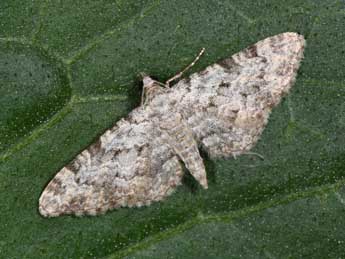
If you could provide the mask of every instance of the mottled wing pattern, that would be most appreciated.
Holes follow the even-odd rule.
[[[181,81],[170,89],[163,88],[161,84],[148,76],[144,77],[145,100],[144,105],[132,111],[127,118],[120,121],[100,137],[98,141],[82,152],[70,163],[59,171],[43,192],[39,201],[39,211],[44,216],[57,216],[63,214],[87,214],[96,215],[111,209],[123,206],[136,206],[147,205],[154,201],[158,201],[170,194],[181,181],[183,173],[181,161],[200,184],[207,189],[206,171],[198,149],[198,145],[205,149],[211,157],[225,157],[238,155],[249,150],[256,143],[266,124],[272,108],[280,102],[282,96],[288,92],[294,81],[303,53],[305,42],[302,36],[295,33],[284,33],[263,40],[231,57],[208,67],[203,71]]]
[[[249,150],[256,143],[266,124],[272,108],[280,102],[282,96],[287,93],[294,82],[299,65],[302,58],[305,44],[304,37],[295,33],[283,33],[272,37],[264,39],[227,59],[207,67],[204,71],[193,74],[188,78],[180,81],[173,88],[168,99],[174,99],[178,106],[177,110],[181,112],[192,130],[197,141],[212,157],[227,157],[231,155],[235,156]]]
[[[168,143],[169,145],[183,162],[186,167],[191,174],[204,188],[208,187],[205,168],[204,164],[199,152],[197,143],[194,138],[192,130],[188,126],[181,114],[177,112],[172,112],[174,107],[169,105],[169,102],[165,107],[171,111],[169,112],[164,112],[164,116],[162,116],[157,124],[159,128],[161,133],[161,137],[164,143]],[[165,98],[163,94],[162,98]]]
[[[147,118],[149,114],[140,106],[131,112],[130,116],[118,122],[115,126],[104,133],[99,140],[81,153],[69,164],[60,170],[50,183],[46,187],[39,200],[39,211],[44,216],[57,216],[63,214],[73,214],[80,215],[85,214],[96,215],[111,209],[123,206],[136,206],[147,205],[154,201],[158,201],[170,194],[181,181],[183,171],[180,163],[172,148],[159,137],[161,133],[157,131],[153,122]]]

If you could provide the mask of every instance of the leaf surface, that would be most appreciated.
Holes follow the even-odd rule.
[[[337,0],[316,1],[312,0],[216,1],[201,0],[89,1],[24,1],[2,0],[0,6],[0,258],[98,258],[102,257],[157,258],[262,258],[334,258],[344,254],[344,222],[345,98],[344,66],[345,58],[345,7],[343,1]],[[38,213],[38,199],[44,187],[57,171],[107,129],[139,104],[141,91],[138,72],[146,72],[162,81],[174,75],[190,62],[203,46],[207,52],[189,73],[198,71],[220,59],[228,57],[258,40],[286,31],[294,31],[303,34],[307,41],[305,56],[296,83],[291,92],[274,111],[261,139],[253,151],[262,155],[264,160],[248,155],[226,160],[205,160],[209,182],[209,190],[202,190],[188,174],[183,183],[174,194],[164,201],[142,208],[116,210],[101,216],[80,218],[68,216],[50,219],[42,218]]]

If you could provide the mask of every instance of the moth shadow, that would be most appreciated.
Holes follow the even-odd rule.
[[[134,108],[140,106],[141,102],[141,96],[143,89],[143,80],[141,76],[139,74],[132,79],[134,80],[131,86],[132,87],[128,87],[126,93],[128,97],[128,101],[130,106]]]

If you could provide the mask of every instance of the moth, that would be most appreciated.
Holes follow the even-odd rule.
[[[47,217],[54,217],[64,214],[87,215],[96,215],[115,208],[148,205],[155,201],[160,201],[172,193],[181,182],[183,175],[183,164],[195,179],[203,188],[208,189],[205,167],[199,149],[204,150],[210,158],[225,158],[242,154],[249,151],[257,142],[267,123],[270,112],[289,91],[294,82],[303,54],[305,43],[304,36],[291,32],[287,32],[264,39],[234,55],[212,65],[201,71],[181,80],[170,88],[170,83],[182,75],[183,71],[163,84],[146,75],[143,79],[143,100],[142,104],[114,126],[106,131],[96,142],[83,151],[72,161],[60,170],[45,188],[39,200],[39,213]],[[188,68],[194,64],[200,55],[196,59]]]

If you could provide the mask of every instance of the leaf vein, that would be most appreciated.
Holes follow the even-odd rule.
[[[322,185],[317,187],[312,187],[302,191],[288,194],[276,199],[259,203],[254,206],[248,207],[225,214],[204,215],[202,218],[197,216],[186,222],[173,228],[167,230],[163,232],[158,233],[122,250],[118,251],[118,252],[107,257],[107,258],[112,259],[122,258],[131,254],[149,247],[160,241],[168,239],[173,237],[190,229],[199,224],[202,224],[214,222],[224,222],[229,223],[240,218],[244,218],[270,208],[290,203],[298,200],[313,197],[317,195],[322,195],[328,193],[335,192],[345,184],[345,179],[341,179],[335,183]]]
[[[153,4],[144,9],[143,11],[124,23],[120,23],[117,27],[110,30],[104,33],[92,41],[88,43],[83,47],[78,50],[74,55],[67,59],[65,59],[65,63],[71,65],[75,63],[81,58],[88,53],[93,49],[106,40],[112,36],[115,35],[120,32],[124,29],[127,29],[134,25],[134,24],[148,15],[149,15],[150,11],[158,7],[161,1],[160,0],[156,0]]]

